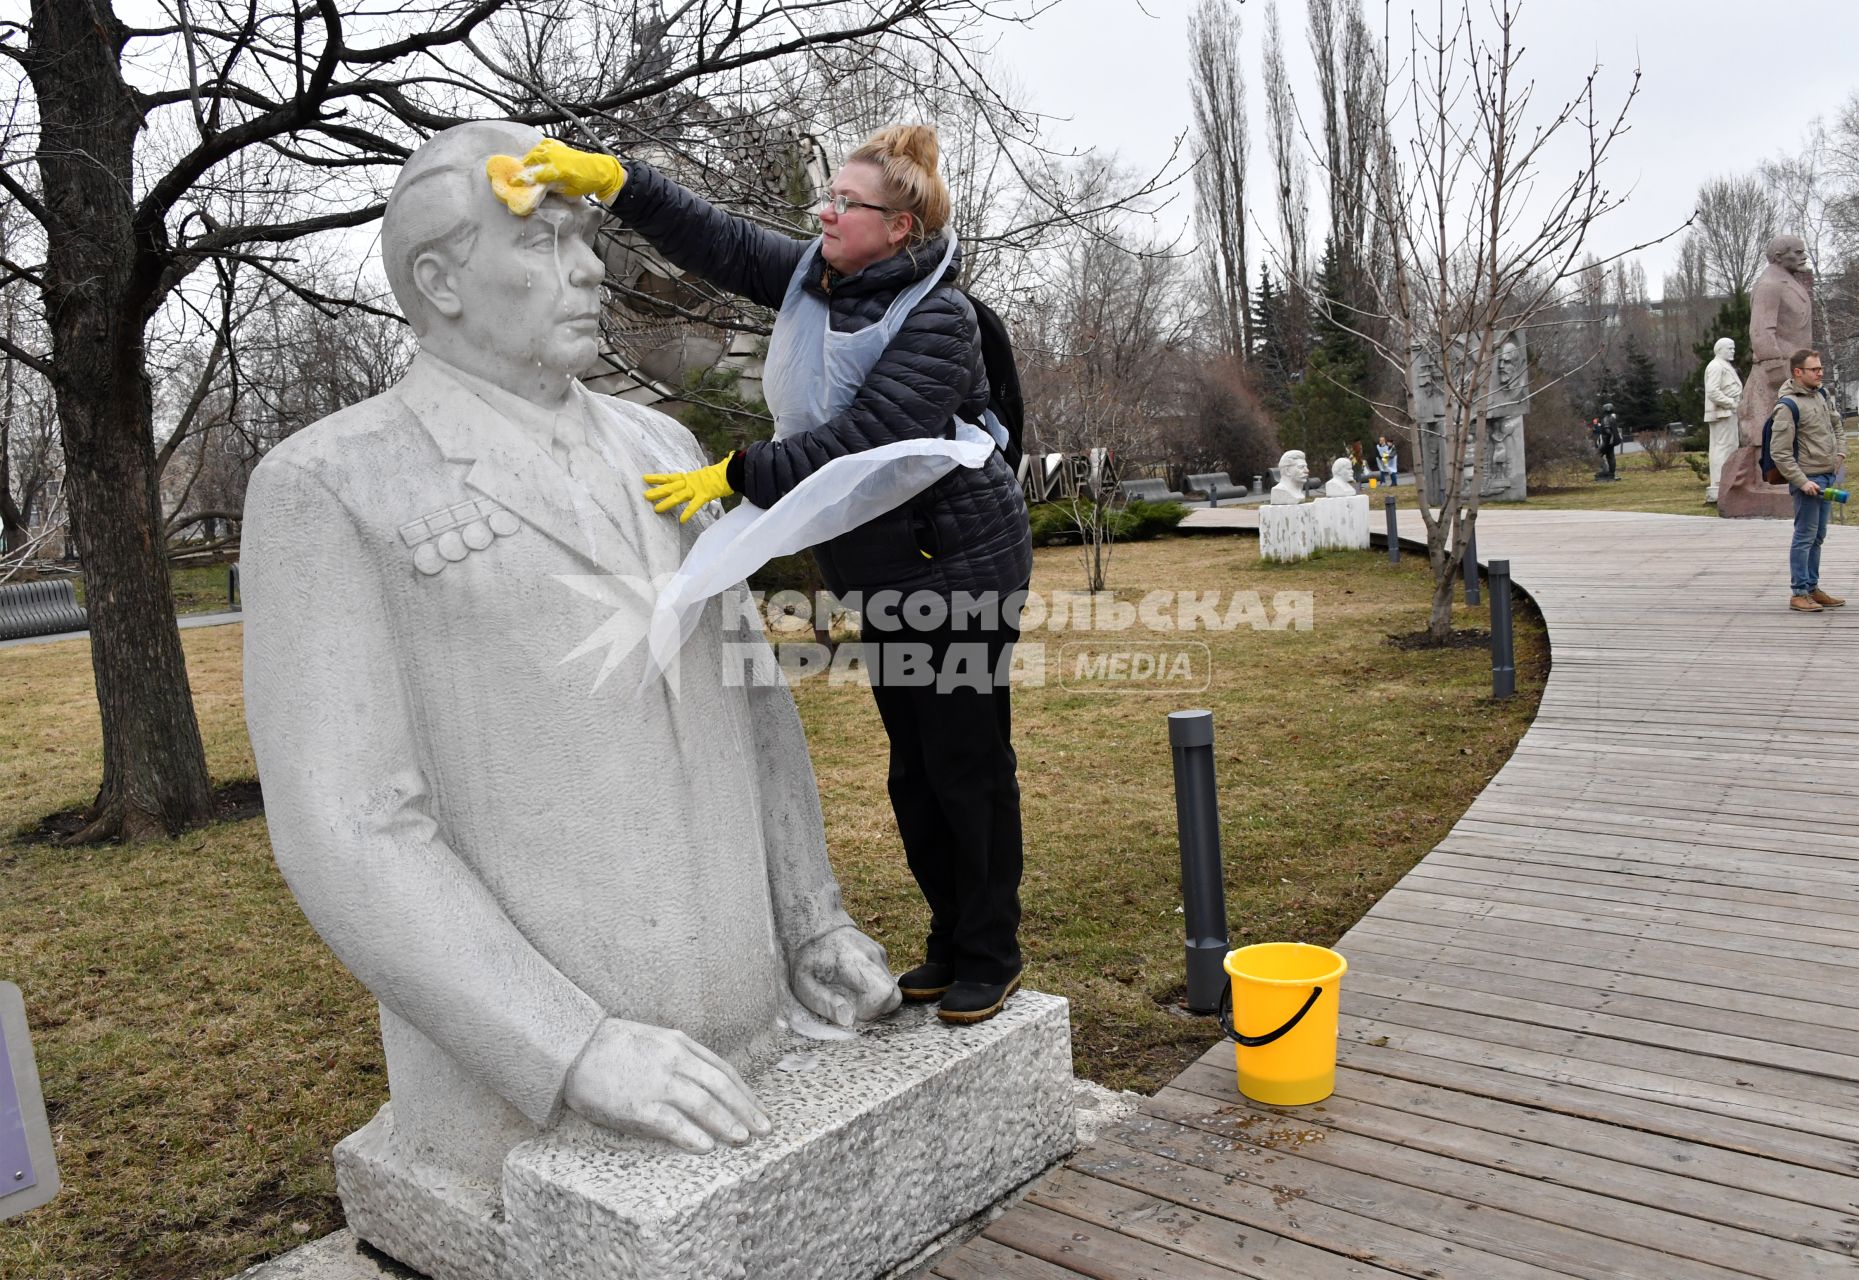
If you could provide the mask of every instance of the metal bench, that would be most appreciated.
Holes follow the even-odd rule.
[[[86,630],[88,626],[87,612],[77,601],[74,585],[69,579],[0,584],[0,640],[39,636]]]
[[[1246,486],[1234,483],[1226,471],[1211,473],[1191,474],[1186,477],[1187,489],[1204,495],[1210,507],[1217,507],[1222,499],[1235,499],[1247,497],[1250,492]]]
[[[1126,501],[1137,500],[1155,503],[1184,500],[1186,495],[1170,489],[1165,479],[1125,479],[1120,482],[1121,493]]]

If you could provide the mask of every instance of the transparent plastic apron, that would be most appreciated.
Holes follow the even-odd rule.
[[[763,509],[746,500],[705,530],[658,597],[650,625],[647,681],[667,671],[698,621],[704,602],[743,580],[772,559],[826,542],[906,503],[957,467],[982,467],[997,446],[992,432],[956,419],[954,438],[900,441],[831,459],[791,490],[772,508]],[[790,281],[770,341],[763,378],[764,397],[776,418],[775,437],[781,441],[819,427],[847,408],[911,312],[937,284],[956,250],[953,234],[939,266],[896,297],[880,321],[854,333],[833,332],[827,303],[804,288],[820,241],[810,244]]]

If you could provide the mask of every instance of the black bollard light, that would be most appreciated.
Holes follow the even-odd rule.
[[[1468,532],[1465,554],[1463,562],[1465,603],[1469,606],[1477,606],[1480,602],[1479,579],[1479,568],[1477,554],[1475,524]]]
[[[1173,758],[1186,937],[1185,952],[1188,1009],[1195,1014],[1217,1014],[1228,984],[1223,962],[1229,949],[1213,758],[1213,717],[1209,710],[1188,710],[1168,714],[1169,736]]]
[[[1491,642],[1493,697],[1499,699],[1510,697],[1515,693],[1515,666],[1511,610],[1509,564],[1507,560],[1494,560],[1489,567],[1491,597]]]
[[[240,568],[238,562],[234,562],[229,565],[228,572],[228,608],[232,611],[241,611],[240,590]]]
[[[1398,531],[1398,519],[1396,509],[1396,495],[1391,491],[1384,494],[1383,502],[1386,518],[1388,554],[1390,564],[1398,565],[1400,560],[1400,551]]]

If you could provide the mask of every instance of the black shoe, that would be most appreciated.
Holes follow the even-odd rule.
[[[954,982],[953,966],[931,962],[925,963],[901,975],[898,979],[898,985],[904,1001],[925,1002],[935,1000],[949,990]]]
[[[1008,998],[1020,985],[1020,975],[1016,975],[1005,983],[988,983],[968,981],[955,981],[943,997],[937,1014],[943,1021],[961,1024],[977,1023],[991,1018],[1001,1010]]]

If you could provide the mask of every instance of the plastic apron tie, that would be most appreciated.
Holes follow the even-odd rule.
[[[649,651],[643,679],[648,683],[669,671],[685,641],[695,629],[705,601],[747,578],[770,560],[831,540],[903,505],[957,467],[983,466],[997,447],[992,433],[956,418],[954,438],[899,441],[829,460],[767,510],[745,500],[702,533],[657,599],[649,628]],[[878,322],[852,334],[832,331],[828,304],[804,288],[820,239],[809,245],[791,279],[771,336],[763,378],[763,391],[776,420],[775,439],[786,439],[822,426],[848,406],[909,315],[940,280],[958,246],[953,234],[938,267],[898,295]]]

